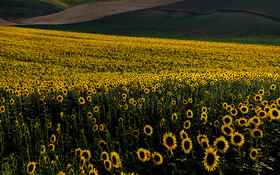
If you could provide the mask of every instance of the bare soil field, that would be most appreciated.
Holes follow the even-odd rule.
[[[60,12],[44,16],[36,17],[27,19],[23,19],[17,20],[17,23],[6,22],[6,20],[0,19],[0,25],[17,25],[22,24],[26,25],[31,24],[68,24],[88,21],[113,15],[123,13],[129,12],[137,10],[152,8],[158,6],[166,5],[182,1],[183,0],[122,0],[118,1],[108,2],[102,3],[84,4],[73,7]]]

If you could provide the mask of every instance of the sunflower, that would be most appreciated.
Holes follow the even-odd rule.
[[[184,127],[185,129],[189,129],[191,125],[191,122],[188,120],[184,122]]]
[[[180,134],[181,139],[184,139],[188,137],[188,135],[183,129],[182,131],[181,129]]]
[[[91,121],[92,124],[95,124],[96,122],[96,118],[92,118]]]
[[[46,152],[46,148],[45,145],[42,145],[40,150],[40,154],[44,154]]]
[[[217,127],[219,126],[219,121],[217,120],[214,121],[214,126]]]
[[[204,124],[204,126],[207,122],[207,117],[201,117],[202,124]]]
[[[276,102],[277,106],[279,106],[280,108],[280,98],[277,98],[275,102]]]
[[[76,116],[77,115],[73,114],[70,116],[73,121],[76,117]]]
[[[262,96],[260,96],[264,94],[259,94],[261,95],[255,95],[254,98],[255,101],[262,101]]]
[[[154,152],[152,155],[153,160],[154,164],[159,165],[161,165],[163,162],[163,158],[161,154],[157,152]]]
[[[112,164],[115,168],[119,168],[122,167],[121,161],[118,153],[115,152],[111,152],[111,160]]]
[[[89,171],[93,169],[93,164],[90,163],[88,166]]]
[[[123,122],[123,118],[120,117],[118,120],[118,123],[122,123]]]
[[[11,106],[14,105],[14,99],[12,99],[11,98],[10,103]]]
[[[133,136],[138,137],[140,134],[138,130],[133,130],[132,133]]]
[[[48,147],[50,151],[54,151],[55,149],[55,145],[53,144],[49,144]]]
[[[248,113],[248,111],[249,111],[247,106],[241,106],[240,111],[244,114]]]
[[[81,96],[78,100],[80,104],[85,104],[85,99],[82,97]]]
[[[178,115],[175,113],[173,113],[171,117],[171,120],[174,122],[176,122],[178,118]]]
[[[36,167],[36,163],[34,162],[29,162],[27,166],[27,173],[30,174],[34,174]]]
[[[137,151],[137,155],[139,159],[141,162],[145,162],[147,159],[147,155],[145,149],[141,148],[140,147]]]
[[[81,157],[83,157],[87,163],[88,160],[89,162],[90,157],[91,159],[91,154],[89,150],[83,150],[81,153]]]
[[[226,109],[228,105],[225,101],[222,105],[224,109]]]
[[[258,128],[259,125],[252,121],[248,121],[247,124],[251,130]]]
[[[79,164],[79,168],[82,169],[83,169],[86,161],[84,158],[85,157],[81,157]]]
[[[214,143],[215,149],[222,153],[225,153],[229,147],[229,144],[227,140],[222,136],[221,136],[215,140]]]
[[[279,110],[276,108],[272,108],[271,110],[270,108],[269,114],[273,120],[274,119],[279,118],[280,114]]]
[[[49,122],[47,124],[47,128],[51,128],[52,124],[53,123]]]
[[[233,128],[227,125],[223,125],[222,128],[221,127],[223,133],[227,136],[231,136],[234,130]]]
[[[253,129],[251,132],[252,136],[255,138],[262,138],[263,137],[263,133],[262,130],[258,129]]]
[[[82,152],[81,148],[77,148],[76,150],[75,148],[75,155],[79,157],[81,156],[81,152]]]
[[[1,106],[0,109],[0,110],[2,113],[5,112],[6,108],[5,110],[5,106]]]
[[[94,168],[89,171],[89,175],[98,175],[98,170]]]
[[[259,110],[257,114],[258,116],[258,117],[262,119],[266,118],[267,114],[268,113],[264,110],[260,110],[260,112]]]
[[[99,130],[102,131],[104,131],[104,125],[102,124],[99,125]]]
[[[176,136],[172,133],[165,133],[163,137],[163,145],[168,149],[175,149],[177,146]]]
[[[209,142],[208,138],[204,138],[206,139],[202,139],[200,143],[202,149],[205,150],[209,147]]]
[[[151,136],[153,133],[153,129],[150,125],[146,125],[144,128],[144,133],[149,136]]]
[[[174,155],[173,151],[171,150],[167,150],[167,156],[168,158],[172,158]]]
[[[97,112],[95,113],[99,112],[99,107],[97,106],[94,107],[94,112]]]
[[[88,118],[91,119],[93,115],[92,112],[88,112],[87,115]]]
[[[249,122],[251,121],[257,124],[258,125],[262,124],[261,123],[261,121],[259,117],[255,116],[251,118],[250,117]]]
[[[162,127],[165,122],[165,119],[163,119],[165,118],[161,119],[160,123],[160,127],[161,125]]]
[[[244,144],[244,140],[245,140],[243,135],[237,132],[235,132],[235,133],[231,135],[231,143],[236,146],[242,146]]]
[[[214,171],[218,165],[219,157],[216,153],[217,151],[210,147],[206,149],[205,154],[204,160],[202,161],[204,164],[206,170],[209,171]]]
[[[207,112],[207,108],[205,107],[206,106],[202,107],[202,113],[206,113]]]
[[[234,108],[230,110],[230,114],[233,116],[236,116],[238,112],[235,108]]]
[[[56,136],[54,135],[52,135],[50,139],[51,144],[52,143],[56,142]]]
[[[58,97],[56,98],[58,102],[62,102],[63,100],[63,96],[59,95],[60,96],[56,96]]]
[[[104,161],[109,159],[109,154],[105,151],[104,150],[101,154],[101,159]]]
[[[189,153],[190,151],[193,147],[193,145],[191,139],[187,137],[188,138],[183,139],[181,144],[182,148],[182,149],[185,153]]]
[[[97,131],[98,130],[98,126],[99,125],[95,124],[92,129],[93,131]]]
[[[232,117],[228,115],[225,115],[222,119],[224,124],[226,125],[230,125],[232,122]]]
[[[247,124],[247,119],[243,118],[239,118],[238,123],[240,126],[244,124]]]
[[[256,159],[258,154],[258,150],[256,149],[252,149],[250,153],[250,156],[252,160],[255,160]]]
[[[104,148],[107,143],[105,142],[107,141],[101,140],[98,142],[98,145],[101,149]]]
[[[193,116],[193,114],[192,109],[191,111],[190,109],[186,111],[186,114],[188,118],[192,118]]]
[[[199,144],[201,143],[202,139],[207,139],[207,136],[205,135],[200,134],[197,136],[197,140]]]
[[[91,96],[87,96],[87,98],[86,98],[88,102],[91,102],[92,101],[92,97]]]

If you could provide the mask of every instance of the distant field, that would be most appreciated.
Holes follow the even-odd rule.
[[[9,75],[15,79],[27,78],[29,70],[51,71],[57,78],[61,79],[61,75],[67,79],[75,75],[73,71],[77,71],[81,74],[80,78],[87,79],[87,74],[97,72],[136,72],[142,73],[149,72],[177,72],[184,71],[205,72],[210,69],[214,71],[224,71],[228,70],[235,71],[249,71],[254,72],[263,71],[273,73],[279,71],[278,63],[268,60],[274,60],[279,58],[279,46],[246,45],[238,44],[192,41],[143,38],[124,37],[104,35],[76,33],[46,30],[27,29],[15,27],[7,27],[1,26],[1,36],[2,40],[1,45],[1,53],[2,61],[9,61],[6,66],[12,66],[11,69],[6,69],[1,75]],[[33,75],[42,79],[49,79],[43,75],[48,76],[50,72],[45,73],[34,71]],[[20,77],[15,76],[14,71],[9,72],[17,67]],[[41,69],[40,67],[48,67],[49,64],[55,69]],[[203,62],[198,61],[199,58],[203,58]],[[144,66],[149,62],[149,67]],[[238,64],[230,64],[238,61]],[[64,71],[63,67],[69,68]],[[33,61],[39,63],[34,65]],[[127,54],[131,52],[134,54]]]
[[[130,37],[45,30],[0,26],[0,173],[5,174],[76,174],[118,174],[122,175],[163,174],[174,174],[178,175],[193,174],[266,174],[277,175],[280,170],[280,150],[279,146],[280,122],[280,66],[280,46],[271,46],[251,44],[223,43],[186,40],[161,39],[142,37]]]

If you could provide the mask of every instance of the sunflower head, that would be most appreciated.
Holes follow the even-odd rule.
[[[165,133],[163,137],[163,145],[168,149],[175,149],[177,146],[176,136],[172,133]]]
[[[176,122],[178,118],[178,117],[177,113],[173,113],[171,117],[171,120],[174,122]]]
[[[192,142],[190,138],[186,138],[184,139],[183,139],[181,144],[182,148],[182,149],[185,153],[189,153],[193,147],[193,146]]]
[[[225,115],[222,120],[224,121],[222,122],[226,125],[230,125],[232,122],[232,117],[228,115]]]
[[[215,151],[214,149],[210,147],[206,149],[205,154],[204,160],[202,161],[204,164],[206,170],[209,171],[214,171],[218,165],[219,157],[216,153],[216,149]]]
[[[142,148],[139,148],[137,151],[137,155],[140,161],[143,162],[147,161],[147,157],[146,150]]]
[[[105,142],[107,141],[101,140],[98,142],[98,146],[102,149],[106,146],[107,143]]]
[[[146,125],[144,128],[144,132],[147,136],[151,136],[153,133],[153,129],[150,125]]]
[[[111,152],[111,160],[112,164],[115,168],[119,168],[122,167],[121,161],[118,153],[115,152]]]
[[[112,168],[112,164],[110,160],[109,159],[104,161],[104,166],[107,171],[110,171]]]
[[[138,137],[140,134],[138,130],[133,130],[132,133],[133,136]]]
[[[188,120],[187,119],[184,123],[184,127],[185,129],[189,129],[191,126],[191,122]]]
[[[200,143],[202,149],[205,150],[209,147],[209,142],[208,138],[204,138],[206,139],[202,139]]]
[[[197,140],[199,144],[201,143],[202,139],[207,139],[207,136],[205,135],[200,134],[197,136]]]
[[[27,169],[27,173],[30,174],[34,174],[36,167],[36,163],[34,162],[30,162],[29,164],[28,162]]]
[[[252,160],[255,160],[257,158],[258,154],[258,150],[256,149],[252,149],[250,153],[250,156]]]
[[[153,160],[154,164],[159,165],[161,165],[163,162],[163,158],[161,154],[157,152],[154,152],[152,155]]]
[[[81,156],[81,152],[82,152],[81,148],[77,148],[76,150],[75,148],[75,155],[79,157]]]
[[[229,147],[229,143],[228,142],[223,136],[220,136],[220,137],[216,139],[214,143],[215,149],[222,153],[225,153]]]
[[[104,150],[101,154],[101,159],[104,161],[109,159],[109,154],[105,151]]]
[[[235,132],[235,133],[231,135],[231,143],[236,146],[242,146],[244,144],[244,140],[245,140],[243,135],[237,132]]]
[[[223,133],[227,136],[231,136],[234,130],[233,129],[233,128],[228,125],[223,125],[222,128],[221,127]]]
[[[191,111],[190,109],[186,111],[186,114],[188,118],[192,118],[193,116],[193,114],[192,109]]]
[[[258,129],[253,129],[251,132],[252,136],[255,138],[262,138],[263,137],[263,133],[262,130]]]
[[[89,150],[83,150],[81,153],[81,157],[82,157],[86,160],[84,161],[89,161],[91,157],[91,154]]]

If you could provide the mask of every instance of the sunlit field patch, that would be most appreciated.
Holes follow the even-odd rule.
[[[125,174],[203,174],[208,173],[241,174],[245,173],[254,174],[278,173],[279,167],[279,122],[280,116],[279,105],[280,90],[279,69],[280,47],[236,44],[139,38],[86,34],[6,27],[0,26],[0,40],[0,63],[0,151],[1,171],[16,174]]]

